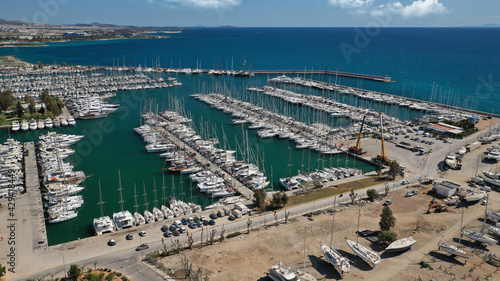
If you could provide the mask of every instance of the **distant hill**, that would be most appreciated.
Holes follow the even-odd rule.
[[[478,28],[476,27],[492,28],[500,28],[500,24],[481,24],[483,25],[467,26],[460,26],[462,27],[466,27],[471,28],[469,27],[474,27]]]
[[[27,23],[22,21],[14,20],[9,20],[1,19],[0,17],[0,25],[24,25],[29,23]]]

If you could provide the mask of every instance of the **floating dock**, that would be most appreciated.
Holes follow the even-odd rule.
[[[344,77],[369,80],[380,82],[387,82],[385,83],[396,82],[392,80],[391,81],[391,77],[385,76],[378,76],[374,75],[351,73],[347,72],[324,70],[255,70],[251,72],[256,74],[269,75],[311,75],[324,75]]]

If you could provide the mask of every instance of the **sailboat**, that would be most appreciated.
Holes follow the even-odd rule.
[[[144,194],[144,198],[145,202],[144,204],[146,208],[146,210],[144,212],[144,216],[146,223],[153,223],[155,222],[154,215],[147,209],[149,204],[148,204],[147,200],[147,196],[145,188],[145,183],[143,182]]]
[[[497,244],[498,240],[486,235],[482,233],[484,229],[486,221],[488,205],[486,203],[485,208],[485,216],[483,221],[483,225],[481,231],[475,231],[470,229],[464,228],[462,229],[461,234],[471,239],[482,243],[493,244]],[[489,196],[487,196],[487,201],[489,201]]]
[[[442,240],[439,242],[438,243],[438,249],[446,252],[451,254],[453,256],[458,256],[466,258],[470,258],[472,256],[468,254],[463,250],[458,247],[451,244]],[[464,211],[464,209],[462,208],[461,227],[462,230]],[[460,239],[459,242],[460,244]]]
[[[143,216],[138,212],[138,207],[137,198],[136,185],[134,182],[134,194],[135,206],[134,204],[135,209],[134,218],[135,224],[136,226],[145,224],[145,220]]]
[[[346,242],[353,252],[370,265],[370,266],[375,267],[375,265],[381,262],[381,260],[380,256],[363,245],[358,242],[359,238],[358,234],[357,237],[356,242],[353,241],[346,238]],[[359,229],[360,213],[361,207],[359,207],[358,218],[358,231]]]
[[[409,249],[410,248],[417,242],[413,237],[414,236],[410,236],[400,239],[397,240],[391,243],[385,250],[388,252],[404,251]]]
[[[278,263],[272,266],[269,270],[268,277],[272,279],[274,281],[297,281],[299,280],[295,274],[290,268],[283,266],[283,265],[280,260]]]
[[[157,195],[156,192],[157,191],[156,189],[155,178],[154,180],[154,191],[153,189],[154,195],[154,201],[153,201],[155,206],[153,208],[153,213],[152,211],[155,220],[157,221],[161,221],[164,219],[164,215],[162,211],[161,210],[157,208],[157,203],[158,201],[156,195]]]
[[[342,275],[342,274],[350,272],[350,264],[349,260],[341,255],[333,246],[333,239],[334,221],[336,205],[336,196],[334,202],[334,210],[332,218],[332,222],[331,237],[330,246],[327,246],[320,242],[320,245],[324,256],[330,264],[332,264],[337,271]]]
[[[113,219],[118,229],[121,229],[130,227],[134,226],[135,222],[135,220],[130,211],[126,210],[124,210],[123,205],[124,201],[123,200],[121,182],[120,170],[119,173],[119,187],[120,199],[121,211],[117,213],[113,213]]]
[[[116,231],[116,227],[114,223],[110,217],[108,216],[104,216],[103,213],[103,206],[104,202],[102,202],[101,185],[99,180],[99,189],[100,201],[98,204],[100,205],[101,217],[97,218],[94,219],[93,223],[93,227],[96,235],[102,235],[103,233]]]

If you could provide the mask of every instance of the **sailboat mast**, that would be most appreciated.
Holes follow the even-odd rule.
[[[102,199],[101,186],[100,179],[99,181],[99,190],[100,200],[98,204],[100,205],[100,209],[101,217],[103,217],[103,208],[102,203],[103,205]]]
[[[135,203],[134,208],[135,206],[135,212],[138,213],[138,209],[137,196],[136,187],[136,183],[134,183],[134,197]]]
[[[119,188],[120,200],[119,202],[121,207],[121,212],[125,211],[124,210],[123,203],[124,203],[122,194],[121,179],[120,170],[118,170],[119,178]]]

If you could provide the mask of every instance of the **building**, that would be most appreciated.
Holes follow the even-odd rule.
[[[426,129],[440,133],[447,134],[457,135],[463,133],[464,130],[462,128],[455,126],[454,126],[440,122],[441,123],[435,124],[430,124],[426,125]]]
[[[70,32],[63,33],[63,36],[66,37],[87,37],[88,35],[88,34],[83,32],[81,33],[71,32]]]
[[[447,198],[453,195],[458,192],[461,187],[462,186],[458,184],[450,181],[442,181],[444,182],[435,183],[433,189],[434,192],[439,195]]]

